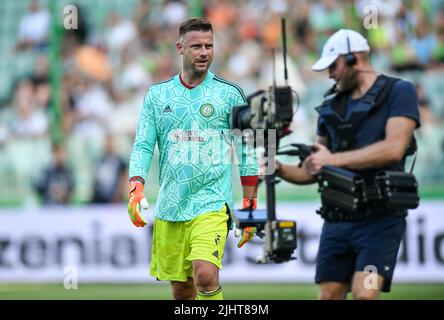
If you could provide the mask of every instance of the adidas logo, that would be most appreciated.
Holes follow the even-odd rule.
[[[163,113],[173,112],[172,111],[172,110],[169,105],[167,106],[163,109]]]
[[[217,249],[216,251],[212,253],[212,255],[219,259],[219,255]]]

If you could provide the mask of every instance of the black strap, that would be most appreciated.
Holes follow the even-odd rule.
[[[386,103],[386,99],[393,86],[399,79],[388,77],[380,74],[373,85],[347,119],[345,117],[347,102],[347,96],[341,93],[331,94],[324,100],[322,105],[316,108],[319,114],[325,121],[327,125],[333,128],[338,134],[338,141],[334,141],[336,146],[334,152],[348,150],[355,148],[355,134],[360,125],[362,120],[371,112],[377,111],[380,107]],[[327,93],[329,93],[335,88],[331,88]]]
[[[367,115],[367,114],[376,112],[380,107],[386,103],[386,99],[391,90],[393,86],[399,79],[395,78],[390,78],[386,76],[382,75],[377,78],[374,84],[364,96],[360,101],[357,107],[350,116],[348,120],[352,125],[354,134],[356,132],[362,121]]]
[[[416,163],[417,155],[417,151],[415,151],[414,154],[414,156],[410,171],[410,173],[413,173],[413,170]]]

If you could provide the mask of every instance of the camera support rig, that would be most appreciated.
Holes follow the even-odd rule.
[[[247,105],[233,107],[232,122],[234,128],[243,129],[264,129],[264,147],[269,145],[269,133],[276,134],[276,144],[273,149],[277,152],[271,152],[265,147],[264,157],[268,159],[268,163],[274,164],[276,155],[285,155],[300,156],[301,162],[313,151],[313,147],[300,144],[292,144],[293,149],[278,152],[280,139],[290,133],[289,127],[293,117],[293,90],[288,84],[288,78],[286,60],[286,46],[285,17],[281,19],[285,86],[276,86],[275,76],[275,70],[273,70],[273,84],[268,91],[258,90],[247,98]],[[291,220],[276,220],[276,204],[275,185],[281,181],[276,179],[276,174],[273,172],[265,176],[267,210],[252,210],[248,209],[234,210],[236,228],[242,229],[246,227],[256,227],[258,236],[265,239],[265,245],[263,255],[257,258],[257,263],[268,263],[273,262],[280,263],[295,259],[292,255],[297,246],[296,227],[296,222]]]

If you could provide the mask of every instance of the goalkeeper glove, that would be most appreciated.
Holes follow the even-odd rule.
[[[257,230],[257,228],[255,227],[245,227],[243,230],[239,229],[235,229],[235,234],[236,238],[241,236],[241,238],[237,245],[239,249],[240,248],[246,243],[250,241],[253,237]],[[257,207],[257,198],[243,198],[243,209],[255,210]]]
[[[138,227],[142,227],[146,225],[146,220],[142,216],[140,212],[141,208],[148,209],[148,203],[143,193],[144,187],[143,183],[140,181],[130,181],[129,194],[128,213],[133,224]]]

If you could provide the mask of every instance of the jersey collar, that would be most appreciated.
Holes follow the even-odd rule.
[[[209,71],[208,71],[206,76],[204,80],[198,85],[194,87],[191,87],[184,82],[183,82],[182,78],[181,73],[177,74],[175,78],[176,78],[176,82],[183,86],[184,87],[189,90],[191,90],[197,87],[204,85],[212,79],[213,79],[214,74]]]

